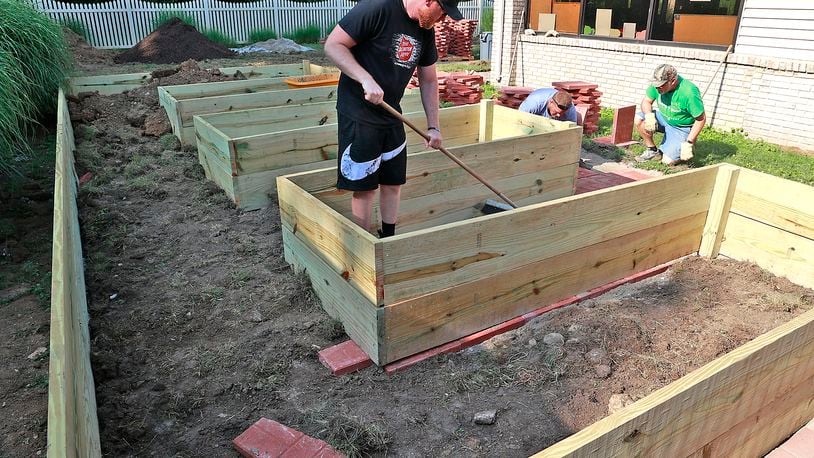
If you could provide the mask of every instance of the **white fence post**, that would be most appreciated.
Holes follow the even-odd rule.
[[[126,0],[125,4],[127,11],[128,25],[129,35],[131,42],[130,46],[133,46],[140,41],[136,28],[135,24],[134,13],[134,6],[132,3],[136,0]]]

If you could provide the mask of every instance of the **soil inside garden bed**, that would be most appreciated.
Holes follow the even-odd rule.
[[[194,151],[181,151],[173,136],[146,137],[140,127],[121,121],[139,104],[131,95],[84,98],[76,108],[108,106],[94,120],[75,124],[80,174],[89,170],[95,177],[80,192],[93,342],[92,355],[104,452],[115,456],[194,454],[209,456],[236,456],[229,442],[260,417],[273,419],[326,441],[345,452],[445,456],[527,456],[606,416],[611,408],[621,407],[646,395],[812,307],[814,293],[748,264],[688,257],[662,275],[546,315],[517,330],[456,354],[436,357],[391,378],[375,367],[338,379],[317,361],[317,351],[347,339],[340,325],[323,313],[306,280],[290,271],[284,260],[277,207],[246,213],[238,211],[220,189],[205,180]],[[472,423],[476,412],[496,410],[496,424],[485,426]]]
[[[148,135],[145,120],[157,111],[155,86],[116,96],[84,96],[72,102],[79,176],[86,176],[79,195],[91,328],[91,348],[103,453],[110,456],[237,456],[230,441],[260,417],[270,418],[326,441],[345,452],[396,456],[528,456],[607,415],[609,410],[638,399],[814,306],[814,292],[777,278],[755,266],[721,259],[686,258],[660,276],[619,288],[597,298],[543,315],[525,326],[458,353],[435,357],[391,377],[376,367],[336,378],[316,359],[318,350],[348,339],[341,326],[322,311],[305,277],[293,273],[284,261],[277,206],[252,212],[239,212],[219,188],[206,181],[194,150],[182,150],[172,134]],[[15,423],[34,393],[42,406],[44,389],[35,385],[25,389],[20,377],[0,377],[4,417],[2,450],[13,456],[33,456],[42,446],[45,415]],[[29,347],[41,345],[45,334],[41,318],[28,324],[17,317],[15,339],[31,339],[26,347],[0,354],[0,360],[37,367],[38,361],[25,360]],[[3,321],[33,307],[18,302],[0,303]],[[497,412],[494,425],[474,425],[473,415],[490,410]]]

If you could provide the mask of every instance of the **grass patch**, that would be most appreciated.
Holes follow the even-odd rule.
[[[481,87],[482,91],[482,99],[494,99],[498,98],[499,94],[499,87],[495,86],[490,82],[485,82]]]
[[[685,164],[678,167],[665,165],[658,161],[650,161],[636,164],[636,167],[647,170],[656,170],[669,174],[689,168],[696,168],[725,162],[809,185],[814,185],[814,156],[801,155],[777,145],[758,140],[750,139],[740,128],[727,131],[709,127],[705,127],[699,136],[694,151],[694,158]],[[602,109],[598,131],[590,137],[609,135],[613,120],[613,109]],[[636,156],[646,150],[642,143],[625,150],[618,150],[625,160],[634,161]],[[660,144],[664,135],[656,132],[654,142]],[[591,151],[615,160],[616,152],[612,152],[610,157],[596,150]],[[634,131],[633,140],[641,141],[639,134]],[[583,148],[587,144],[583,140]]]
[[[437,65],[437,71],[451,72],[470,71],[481,72],[490,71],[491,67],[491,63],[489,61],[478,60],[474,61],[453,62],[439,63]]]
[[[32,7],[30,3],[22,0],[0,0],[0,173],[20,172],[17,163],[28,158],[32,153],[29,143],[36,121],[40,116],[55,112],[57,91],[68,73],[71,61],[62,27]]]
[[[291,32],[283,35],[284,37],[292,40],[299,44],[312,43],[318,43],[322,36],[321,28],[318,25],[310,24],[306,26],[298,28]]]
[[[484,8],[481,14],[481,18],[480,22],[481,32],[491,32],[493,29],[493,24],[494,12],[493,8]]]
[[[219,31],[215,30],[208,30],[203,32],[203,35],[207,37],[211,41],[222,45],[228,48],[235,48],[239,46],[236,40],[233,39],[229,36]]]
[[[249,43],[255,43],[269,40],[278,38],[277,34],[274,30],[270,29],[255,29],[249,32]]]
[[[333,415],[324,408],[308,412],[304,420],[308,425],[306,429],[319,431],[313,435],[323,440],[350,458],[370,456],[386,456],[391,439],[386,431],[378,425],[373,423],[366,423],[344,414]]]

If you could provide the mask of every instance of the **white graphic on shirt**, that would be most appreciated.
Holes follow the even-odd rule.
[[[408,35],[402,34],[394,34],[392,43],[393,53],[393,62],[397,65],[406,68],[413,68],[415,65],[421,53],[421,45],[418,40]]]
[[[344,150],[342,154],[340,167],[342,176],[351,181],[357,181],[367,177],[376,172],[379,168],[382,161],[389,161],[405,150],[406,145],[406,141],[396,148],[390,151],[382,153],[379,157],[370,161],[362,162],[355,162],[350,155],[351,144]]]

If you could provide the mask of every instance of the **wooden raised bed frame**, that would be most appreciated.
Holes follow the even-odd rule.
[[[332,188],[325,172],[319,171],[277,178],[286,260],[298,270],[307,272],[327,312],[344,323],[347,333],[380,365],[516,317],[543,305],[693,253],[754,262],[769,271],[807,287],[814,287],[814,188],[727,164],[723,164],[527,206],[507,212],[437,225],[429,221],[410,232],[414,215],[426,215],[456,192],[442,185],[457,179],[432,180],[452,172],[427,169],[429,177],[412,167],[405,193],[405,206],[414,210],[401,214],[401,235],[379,240],[348,220],[347,195]],[[567,456],[762,456],[811,419],[814,415],[814,315],[813,309],[538,454],[542,457]],[[411,198],[411,187],[425,190],[422,204]],[[511,154],[489,161],[493,167],[503,167]]]
[[[335,100],[336,92],[336,85],[303,89],[298,92],[281,94],[280,91],[287,91],[291,89],[286,80],[293,76],[316,75],[334,73],[336,69],[314,65],[306,61],[302,64],[291,64],[286,73],[278,72],[280,76],[268,77],[266,72],[262,78],[250,78],[245,80],[166,86],[159,86],[158,91],[160,105],[166,110],[173,132],[184,145],[195,145],[195,138],[193,124],[193,116],[201,114],[235,111],[257,108],[318,102]],[[256,67],[244,67],[250,70]],[[242,66],[234,69],[245,69]]]
[[[250,210],[268,205],[276,188],[275,180],[277,176],[334,166],[337,155],[337,127],[334,103],[320,103],[296,107],[251,110],[234,113],[223,113],[195,117],[195,129],[198,141],[199,158],[207,176],[218,184],[241,209]],[[563,123],[494,105],[492,101],[484,101],[480,104],[440,109],[440,124],[446,146],[453,147],[504,138],[524,136],[553,131],[576,128],[572,123]],[[426,124],[419,94],[406,94],[401,104],[406,117],[418,125]],[[408,129],[407,135],[409,153],[425,150],[423,138]]]

